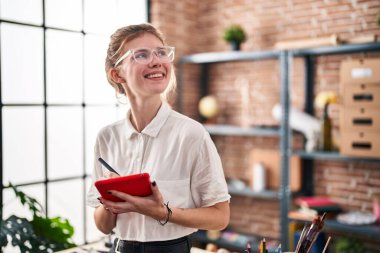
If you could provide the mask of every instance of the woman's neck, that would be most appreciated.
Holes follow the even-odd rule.
[[[136,130],[136,131],[141,132],[153,119],[156,115],[162,104],[162,101],[159,99],[153,99],[149,100],[139,101],[134,100],[130,101],[131,107],[130,121]]]

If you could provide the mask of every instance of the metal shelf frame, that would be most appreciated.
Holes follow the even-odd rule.
[[[371,163],[380,163],[380,158],[369,158],[371,157],[366,158],[353,156],[343,155],[338,152],[328,152],[318,151],[308,152],[301,150],[293,151],[293,155],[299,156],[300,157],[304,159],[315,160],[328,160],[343,161],[350,162]]]
[[[283,118],[282,116],[279,134],[280,139],[281,167],[281,180],[280,189],[277,194],[280,202],[281,243],[284,248],[288,248],[289,244],[288,237],[288,226],[289,222],[288,215],[291,192],[288,184],[289,180],[289,157],[293,155],[291,143],[292,133],[289,128],[290,90],[290,75],[292,67],[292,59],[296,57],[303,57],[305,65],[305,78],[304,82],[305,90],[305,100],[304,111],[312,115],[314,113],[313,98],[315,57],[329,55],[375,52],[380,52],[380,42],[373,43],[341,45],[330,47],[325,47],[295,50],[274,51],[252,52],[223,52],[203,53],[185,56],[182,57],[179,62],[178,89],[177,109],[182,112],[182,100],[183,93],[182,86],[184,67],[185,64],[201,64],[200,84],[201,90],[200,98],[208,94],[208,65],[211,64],[235,61],[253,61],[269,59],[278,59],[280,72],[280,95]],[[313,160],[329,158],[334,160],[355,161],[360,160],[357,158],[342,156],[332,153],[331,154],[314,152],[315,153],[300,152],[296,152],[303,160],[303,168],[309,168],[303,171],[305,184],[304,194],[312,195],[314,186],[312,182],[313,170]],[[234,129],[232,135],[238,136],[242,135],[255,136],[262,136],[262,133],[251,131],[245,131],[241,129]],[[209,133],[224,134],[229,135],[229,131],[220,129],[214,130]],[[361,161],[379,162],[380,159],[366,159],[360,158]],[[236,132],[242,130],[240,134]]]
[[[273,136],[277,136],[277,138],[280,134],[280,130],[277,128],[266,128],[254,127],[246,128],[230,125],[213,125],[209,124],[211,125],[204,125],[206,129],[209,133],[213,135],[232,136],[242,136],[246,137],[253,136],[266,136],[270,137]]]

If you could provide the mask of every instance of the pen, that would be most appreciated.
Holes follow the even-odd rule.
[[[111,166],[100,157],[99,156],[98,161],[103,164],[101,165],[105,165],[103,166],[110,171],[117,174],[118,175],[120,174],[114,170]]]
[[[246,252],[249,253],[251,253],[251,246],[249,242],[247,242],[247,248]]]

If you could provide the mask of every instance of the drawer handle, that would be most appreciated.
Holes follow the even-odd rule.
[[[356,142],[352,143],[352,148],[357,149],[361,149],[365,150],[373,148],[372,147],[371,143],[365,142]]]
[[[353,95],[353,99],[356,101],[372,101],[373,99],[373,95],[371,94],[356,94],[358,95]]]
[[[372,119],[368,118],[364,118],[360,119],[353,119],[352,121],[353,125],[372,125],[373,122]]]

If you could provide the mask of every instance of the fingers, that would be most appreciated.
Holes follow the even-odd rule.
[[[123,192],[112,190],[111,190],[107,192],[109,193],[109,194],[127,202],[131,202],[135,201],[136,197]]]
[[[160,203],[164,202],[162,200],[162,196],[157,186],[156,180],[155,182],[154,180],[151,184],[152,194],[153,198],[158,202]]]
[[[146,197],[142,197],[134,196],[121,192],[112,190],[108,192],[118,198],[122,199],[122,202],[115,202],[107,200],[102,198],[103,206],[111,212],[115,214],[123,213],[128,212],[135,212],[153,217],[162,217],[162,215],[157,214],[162,211],[163,205],[163,198],[161,194],[155,181],[154,180],[151,184],[152,195]]]
[[[111,172],[107,170],[108,171],[103,171],[103,177],[106,178],[113,178],[120,177],[118,174]]]
[[[136,197],[133,196],[122,192],[116,191],[109,191],[109,193],[118,198],[122,199],[124,201],[120,202],[116,202],[108,200],[101,198],[99,199],[105,208],[107,209],[107,208],[114,213],[118,213],[132,211],[134,210],[134,206],[133,204],[135,200]]]
[[[131,203],[125,202],[116,202],[110,201],[103,199],[103,207],[107,210],[115,214],[123,213],[133,211],[134,209],[133,205]]]

